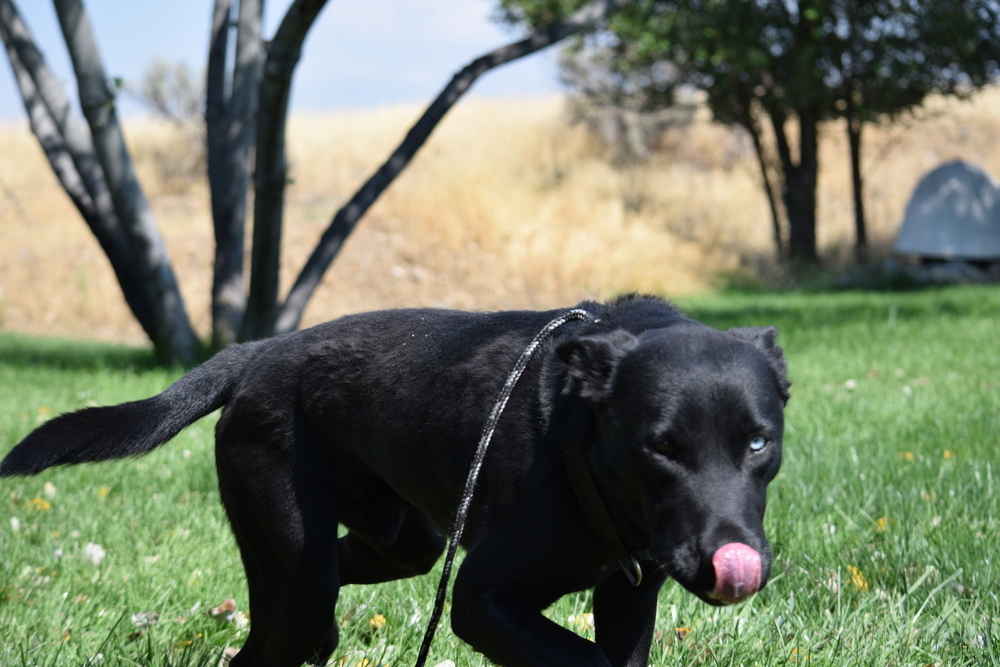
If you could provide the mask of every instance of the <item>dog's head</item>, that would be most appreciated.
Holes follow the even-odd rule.
[[[562,344],[556,352],[568,368],[566,393],[582,398],[593,424],[589,455],[592,471],[628,542],[648,540],[653,555],[677,581],[706,602],[720,605],[741,601],[765,586],[771,566],[770,548],[763,529],[767,485],[775,477],[781,462],[784,406],[788,399],[787,368],[773,327],[719,331],[692,322],[634,335],[623,330],[577,337]]]

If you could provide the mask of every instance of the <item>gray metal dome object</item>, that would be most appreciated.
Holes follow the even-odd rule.
[[[903,222],[892,247],[894,253],[935,259],[993,261],[1000,259],[1000,188],[991,176],[976,166],[962,161],[955,161],[941,166],[925,175],[918,184],[907,207]]]

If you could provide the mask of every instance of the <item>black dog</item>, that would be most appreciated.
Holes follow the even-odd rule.
[[[540,350],[514,390],[483,465],[462,547],[468,551],[455,580],[451,618],[455,633],[492,660],[509,667],[547,665],[636,667],[648,662],[658,591],[668,574],[708,604],[737,603],[766,585],[772,559],[762,526],[767,485],[779,469],[788,380],[774,327],[718,331],[689,319],[661,299],[631,296],[607,304],[581,303],[598,321],[566,323]],[[334,608],[341,585],[386,581],[426,573],[440,556],[485,420],[511,368],[535,333],[564,311],[472,313],[425,309],[388,311],[350,316],[300,332],[226,349],[155,397],[111,407],[91,408],[53,419],[25,438],[0,465],[0,475],[34,474],[50,466],[142,454],[170,439],[188,424],[224,405],[217,429],[216,455],[221,494],[243,558],[250,590],[251,632],[232,667],[324,664],[338,643]],[[588,642],[542,616],[542,610],[567,593],[592,588],[596,643]],[[350,531],[339,541],[338,522]]]

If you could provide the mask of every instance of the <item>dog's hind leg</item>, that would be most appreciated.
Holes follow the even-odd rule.
[[[232,667],[299,667],[304,661],[323,666],[336,647],[338,635],[335,619],[335,606],[340,585],[336,557],[336,524],[329,461],[313,439],[302,420],[291,417],[265,429],[261,422],[237,406],[231,407],[219,422],[217,437],[217,461],[221,495],[241,552],[249,584],[251,621],[250,634],[242,650],[233,658]]]

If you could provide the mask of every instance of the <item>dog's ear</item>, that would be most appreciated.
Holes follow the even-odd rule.
[[[765,354],[777,374],[780,394],[783,402],[787,403],[789,399],[789,389],[791,384],[787,377],[787,364],[781,347],[776,344],[778,332],[777,328],[773,326],[765,327],[731,328],[728,333],[753,344]]]
[[[616,330],[605,334],[573,338],[557,347],[556,354],[567,365],[570,377],[576,381],[579,395],[586,400],[596,403],[605,402],[610,396],[614,374],[622,357],[638,344],[638,338],[623,330]]]

